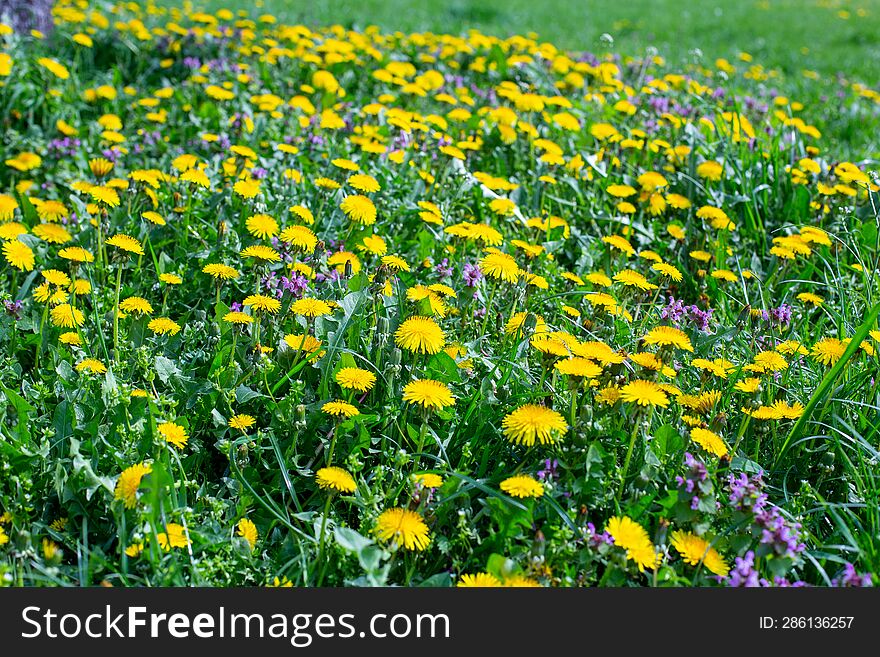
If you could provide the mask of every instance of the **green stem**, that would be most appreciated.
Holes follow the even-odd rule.
[[[48,315],[49,303],[45,303],[40,325],[38,345],[35,359],[34,368],[35,373],[39,370],[39,363],[44,340],[43,333],[47,318]]]
[[[329,466],[331,465],[333,456],[335,451],[336,444],[338,433],[338,422],[334,427],[332,431],[332,435],[331,440],[330,447],[327,454],[326,465]]]
[[[320,587],[323,580],[326,568],[326,564],[324,560],[324,551],[326,535],[326,528],[332,495],[328,494],[328,496],[324,508],[320,533],[318,555],[319,573],[316,585]]]
[[[639,425],[638,416],[634,420],[634,425],[629,444],[621,474],[621,479],[619,488],[615,500],[619,504],[625,484],[634,447],[638,433]]]
[[[122,263],[118,263],[115,293],[114,320],[113,331],[114,361],[119,362],[118,332],[119,316],[119,302],[121,286],[122,272]]]
[[[421,455],[423,451],[427,435],[428,423],[426,417],[423,421],[420,429],[418,446],[413,463],[413,470],[412,474],[415,474],[419,467]]]

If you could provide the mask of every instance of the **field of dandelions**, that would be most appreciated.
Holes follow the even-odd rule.
[[[534,38],[308,27],[225,9],[212,13],[69,0],[57,3],[52,34],[19,34],[0,24],[0,580],[4,585],[433,586],[865,586],[877,581],[880,565],[878,185],[870,163],[827,150],[817,120],[834,112],[877,117],[880,93],[860,84],[846,84],[829,109],[785,95],[786,80],[748,57],[675,67],[661,58],[567,52]]]

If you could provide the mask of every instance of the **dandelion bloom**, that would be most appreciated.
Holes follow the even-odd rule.
[[[674,281],[679,282],[683,279],[683,276],[677,268],[667,263],[658,262],[652,265],[652,270],[656,271],[668,277]]]
[[[500,484],[500,489],[511,496],[519,498],[537,498],[542,496],[544,492],[543,484],[532,477],[528,475],[516,475],[503,480]]]
[[[671,544],[679,553],[684,561],[690,565],[697,566],[702,563],[710,572],[721,577],[726,577],[731,569],[719,552],[704,539],[692,533],[677,530],[672,532],[671,539]]]
[[[835,364],[843,355],[847,347],[847,343],[835,338],[826,338],[814,344],[811,350],[811,355],[819,362],[826,366]]]
[[[659,566],[660,558],[643,527],[628,517],[611,517],[606,526],[606,530],[614,541],[615,545],[625,550],[627,558],[634,561],[642,572],[645,568],[655,569]]]
[[[181,449],[187,444],[188,439],[188,435],[184,427],[172,422],[165,422],[157,426],[157,432],[170,444]]]
[[[397,547],[417,551],[421,551],[427,548],[431,540],[427,526],[419,513],[403,508],[393,508],[385,511],[377,518],[374,532],[383,542],[388,542]]]
[[[705,450],[719,457],[723,457],[729,452],[723,440],[719,435],[707,429],[696,427],[691,430],[691,438]]]
[[[635,403],[641,406],[660,406],[665,407],[669,405],[669,400],[666,394],[660,386],[652,381],[638,379],[624,385],[621,389],[621,399],[625,402]]]
[[[572,357],[557,362],[554,367],[561,373],[572,377],[585,378],[593,378],[599,376],[602,372],[602,368],[592,361],[581,357]]]
[[[35,236],[46,242],[56,244],[65,244],[73,239],[71,235],[65,228],[58,224],[48,223],[35,225],[32,232]]]
[[[496,279],[515,284],[521,272],[519,267],[513,257],[507,254],[500,252],[493,252],[485,256],[480,262],[480,269],[486,275]]]
[[[505,435],[512,443],[532,446],[537,442],[541,444],[551,444],[557,441],[567,430],[568,426],[561,414],[544,406],[533,404],[525,404],[508,414],[502,421],[502,427]]]
[[[261,294],[255,294],[247,297],[243,300],[243,305],[251,307],[255,310],[260,311],[265,311],[271,314],[277,313],[281,307],[281,302],[277,299]]]
[[[252,236],[262,239],[270,238],[276,236],[279,230],[279,225],[277,221],[269,215],[263,214],[257,214],[248,218],[246,222],[246,228]]]
[[[211,184],[208,175],[202,170],[193,168],[184,172],[180,177],[181,181],[192,183],[206,189],[210,188]]]
[[[231,428],[238,429],[244,432],[251,427],[255,425],[256,421],[253,416],[246,414],[234,414],[228,421],[228,426]]]
[[[350,220],[356,223],[368,226],[374,224],[376,220],[377,212],[376,207],[371,199],[362,195],[349,195],[340,203],[340,208]]]
[[[694,351],[693,347],[689,338],[685,332],[672,326],[657,326],[652,329],[642,338],[647,345],[673,346],[690,352]]]
[[[296,225],[284,229],[278,238],[283,242],[290,244],[307,253],[310,253],[314,251],[318,241],[317,237],[313,231],[307,227]]]
[[[347,183],[359,191],[367,193],[372,193],[380,191],[381,187],[377,180],[372,176],[365,174],[354,174],[348,178]]]
[[[233,311],[226,313],[223,317],[223,321],[233,324],[240,325],[249,324],[253,322],[253,317],[243,312],[237,311]]]
[[[190,545],[191,542],[184,527],[176,523],[168,523],[165,528],[165,532],[161,532],[157,534],[157,539],[160,546],[163,550],[168,551],[172,548],[184,548]]]
[[[140,242],[134,238],[128,235],[119,233],[105,240],[106,244],[113,246],[125,252],[141,256],[145,253]]]
[[[251,550],[255,550],[258,537],[258,532],[254,523],[250,519],[242,518],[237,525],[237,535],[245,539],[250,546]]]
[[[233,186],[234,193],[246,199],[251,199],[257,196],[260,192],[260,180],[249,179],[251,180],[238,180]]]
[[[371,389],[376,381],[376,376],[371,372],[367,370],[355,367],[348,367],[340,369],[336,374],[335,377],[336,382],[344,389],[352,389],[361,392],[365,392]]]
[[[409,403],[421,405],[425,409],[433,408],[438,410],[454,404],[454,397],[447,385],[441,382],[429,379],[418,379],[407,384],[403,390],[403,400]]]
[[[302,298],[292,303],[289,310],[294,314],[312,318],[327,315],[331,313],[331,308],[327,303],[321,300],[310,298]]]
[[[416,484],[425,488],[434,489],[439,488],[443,483],[442,477],[433,473],[419,473],[412,475],[412,477]]]
[[[94,255],[87,250],[81,247],[68,247],[61,249],[58,253],[59,257],[73,262],[82,263],[87,263],[94,262]]]
[[[94,374],[103,374],[107,372],[107,367],[99,360],[92,358],[85,358],[76,365],[75,369],[80,372],[86,372]]]
[[[331,490],[346,493],[353,493],[356,489],[356,482],[350,473],[339,467],[332,466],[319,469],[315,475],[316,484],[323,490]]]
[[[117,481],[114,492],[114,499],[123,501],[125,508],[130,509],[136,505],[137,497],[137,491],[144,476],[151,472],[151,466],[143,463],[139,463],[126,468],[120,475]]]
[[[31,248],[16,238],[3,243],[3,253],[6,260],[11,266],[22,271],[32,271],[35,263],[34,254]]]
[[[499,587],[503,586],[502,582],[493,575],[485,572],[473,574],[463,574],[456,586],[459,587]]]
[[[607,187],[605,191],[610,195],[619,198],[626,198],[635,194],[636,194],[636,190],[632,186],[621,184],[612,184]]]
[[[279,262],[281,259],[281,255],[274,249],[268,246],[262,245],[252,245],[240,251],[240,255],[244,257],[252,257],[258,260],[266,262]]]
[[[239,273],[234,267],[219,263],[214,263],[203,266],[202,271],[216,279],[228,280],[238,278]]]
[[[395,333],[395,341],[398,346],[410,352],[433,354],[438,353],[445,344],[445,336],[443,331],[437,323],[429,317],[416,316],[408,319],[400,325]]]
[[[619,282],[628,287],[634,287],[645,291],[657,289],[658,286],[649,282],[641,273],[628,269],[618,272],[613,276],[613,280]]]
[[[119,309],[126,313],[135,313],[143,315],[148,315],[152,313],[153,309],[150,303],[144,298],[136,296],[131,296],[120,302]]]
[[[340,400],[336,400],[325,403],[322,407],[323,412],[333,416],[348,418],[361,414],[357,407],[347,402]]]
[[[59,337],[59,342],[71,346],[82,346],[82,340],[78,333],[74,332],[64,332]]]
[[[616,516],[609,519],[606,525],[606,530],[614,541],[615,545],[627,549],[650,540],[646,530],[640,525],[627,516],[620,517]]]
[[[63,303],[52,308],[50,312],[50,318],[53,325],[57,327],[70,328],[74,328],[82,325],[85,319],[83,314],[79,309],[75,308],[69,304]]]
[[[618,250],[624,253],[628,256],[633,256],[636,252],[634,248],[626,238],[618,235],[613,235],[609,236],[602,237],[602,242],[606,243],[614,249]]]
[[[411,269],[408,263],[401,257],[394,255],[386,255],[381,258],[382,264],[396,271],[404,271],[409,272]]]
[[[308,334],[289,334],[284,336],[284,342],[292,349],[303,352],[307,354],[311,354],[319,351],[322,345],[321,341],[313,336]]]

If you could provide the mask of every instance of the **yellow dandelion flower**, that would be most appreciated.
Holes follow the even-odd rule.
[[[140,242],[131,236],[124,234],[117,234],[105,240],[106,244],[113,246],[125,252],[143,256],[145,253]]]
[[[516,475],[503,480],[500,484],[500,489],[513,497],[522,498],[538,498],[542,496],[544,492],[543,484],[532,477],[528,475]]]
[[[336,382],[344,389],[352,389],[362,393],[371,390],[376,381],[376,376],[371,372],[367,370],[355,367],[346,367],[340,369],[335,376]]]
[[[258,532],[254,523],[249,518],[242,518],[237,525],[237,535],[245,539],[250,546],[251,550],[255,550],[258,539]]]
[[[327,490],[336,491],[344,493],[353,493],[356,489],[356,483],[352,475],[342,468],[332,466],[319,469],[315,475],[316,484],[323,490]]]
[[[290,307],[290,311],[294,314],[312,318],[319,317],[330,314],[332,311],[329,305],[325,302],[321,300],[306,297],[293,302]]]
[[[723,577],[728,575],[730,568],[719,552],[704,539],[692,533],[676,530],[671,534],[671,544],[682,557],[685,562],[694,566],[703,565],[713,574]]]
[[[357,407],[347,402],[340,400],[336,400],[325,403],[322,407],[322,411],[332,416],[348,418],[361,414]]]
[[[544,406],[533,404],[525,404],[506,415],[502,422],[503,433],[512,443],[532,446],[537,442],[541,444],[552,444],[561,438],[569,428],[561,414]]]
[[[393,508],[384,511],[377,519],[374,532],[382,541],[390,543],[396,547],[414,551],[423,551],[429,546],[431,540],[428,528],[420,514],[411,510],[400,508]]]
[[[229,419],[227,424],[231,428],[240,430],[246,432],[248,429],[256,424],[256,420],[253,416],[246,414],[235,414]]]
[[[691,430],[691,438],[706,451],[719,457],[723,457],[729,452],[723,440],[719,435],[707,429],[696,427]]]
[[[429,379],[418,379],[407,384],[403,390],[403,400],[412,404],[417,404],[426,409],[441,409],[454,404],[454,397],[447,385],[441,382]]]
[[[434,320],[429,317],[414,316],[408,319],[401,324],[395,333],[395,341],[398,346],[410,352],[434,354],[439,352],[445,344],[444,332]]]
[[[157,425],[157,431],[166,442],[180,449],[186,446],[188,439],[188,435],[184,427],[172,422],[167,422]]]
[[[693,352],[694,350],[690,340],[685,332],[672,326],[656,326],[649,331],[642,339],[647,345],[673,346],[686,351]]]
[[[503,585],[501,581],[492,574],[481,572],[482,573],[470,574],[463,574],[456,586],[469,588],[480,587],[502,587]]]
[[[139,463],[126,468],[120,475],[117,481],[114,492],[114,499],[123,501],[125,508],[130,509],[136,505],[137,499],[137,492],[144,476],[151,472],[151,466],[143,463]]]
[[[250,307],[258,311],[264,311],[273,314],[277,313],[281,307],[281,302],[277,299],[261,294],[256,294],[248,296],[244,300],[242,305]]]
[[[341,202],[339,207],[349,219],[356,223],[368,226],[374,224],[376,220],[377,212],[376,207],[371,199],[362,195],[349,195]]]
[[[638,379],[628,383],[621,388],[621,394],[620,398],[625,402],[634,403],[640,406],[658,406],[665,407],[669,405],[669,400],[666,394],[660,386],[652,381]]]

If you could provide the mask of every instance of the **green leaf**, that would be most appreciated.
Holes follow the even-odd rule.
[[[843,354],[836,364],[828,371],[811,397],[803,413],[792,428],[778,452],[773,468],[778,468],[796,438],[802,435],[805,428],[817,406],[828,394],[841,373],[860,347],[860,343],[865,340],[869,333],[874,327],[880,314],[880,302],[870,310],[865,319],[856,331]]]
[[[365,537],[355,530],[347,527],[336,526],[334,533],[334,537],[339,546],[346,550],[357,554],[375,542],[371,539]]]
[[[265,396],[260,393],[245,385],[240,385],[235,389],[236,403],[241,404],[246,404],[248,401]]]
[[[653,453],[658,456],[662,456],[676,453],[684,447],[684,440],[676,429],[671,424],[662,424],[654,433],[654,438],[651,444]]]
[[[443,572],[431,576],[421,582],[418,586],[427,588],[430,587],[436,588],[447,587],[452,587],[452,579],[449,573]]]
[[[177,378],[181,378],[181,371],[173,361],[161,355],[157,355],[154,362],[157,374],[163,383],[167,384],[172,377]]]

